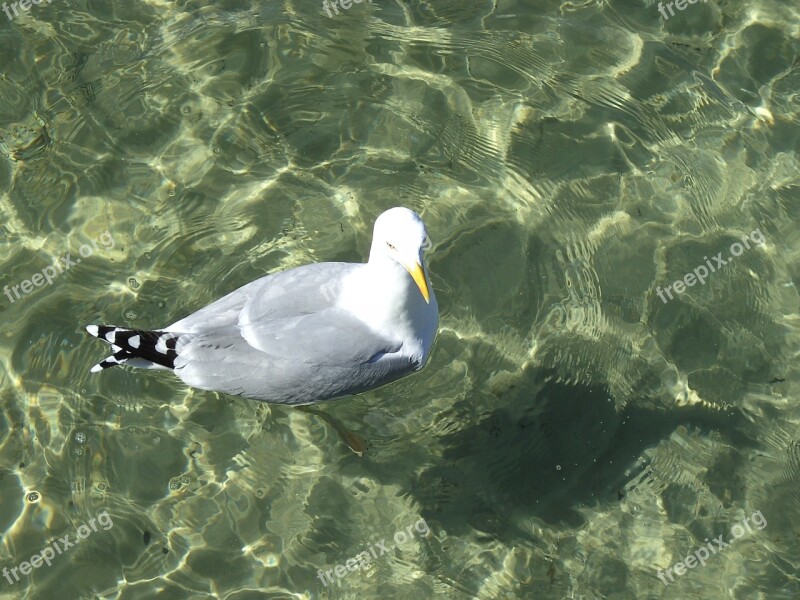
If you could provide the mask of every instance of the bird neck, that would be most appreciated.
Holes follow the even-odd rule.
[[[364,314],[374,315],[374,319],[383,322],[396,321],[406,311],[413,281],[407,271],[398,263],[382,253],[371,255],[370,260],[358,272],[361,306],[366,311]]]
[[[426,330],[433,328],[433,336],[438,325],[438,313],[435,297],[431,296],[431,305],[427,304],[410,275],[403,266],[387,256],[372,254],[368,263],[362,265],[352,273],[344,283],[338,304],[355,314],[375,331],[391,339],[402,339],[405,345],[419,344],[421,353],[428,339],[419,339],[419,323],[423,322],[427,324]],[[426,333],[425,338],[430,336]]]

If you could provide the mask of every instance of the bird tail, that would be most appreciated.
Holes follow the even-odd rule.
[[[114,350],[113,354],[91,368],[90,372],[97,372],[121,364],[147,368],[153,368],[174,369],[178,343],[182,341],[183,334],[160,331],[153,331],[133,329],[103,325],[90,325],[85,328],[89,334],[110,344]]]

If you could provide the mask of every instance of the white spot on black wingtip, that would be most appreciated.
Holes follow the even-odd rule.
[[[87,326],[87,330],[96,337],[111,344],[114,354],[98,364],[91,372],[96,372],[119,364],[123,364],[133,358],[142,359],[167,368],[173,368],[177,353],[176,349],[180,335],[169,332],[138,330],[102,325]]]
[[[89,372],[91,373],[95,373],[99,372],[103,370],[103,366],[99,363],[90,368]]]

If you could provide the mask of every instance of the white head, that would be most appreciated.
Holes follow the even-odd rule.
[[[418,287],[425,301],[429,302],[430,293],[424,268],[423,251],[431,245],[422,219],[412,210],[402,207],[395,207],[384,212],[375,221],[372,244],[370,252],[369,262],[373,263],[388,259],[395,261],[404,267],[409,273]]]

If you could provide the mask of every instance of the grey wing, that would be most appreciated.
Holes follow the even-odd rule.
[[[163,331],[186,333],[200,333],[234,326],[238,322],[239,316],[246,303],[271,276],[266,276],[243,286],[186,317],[164,328]]]
[[[345,263],[319,263],[268,276],[245,286],[192,315],[170,326],[169,330],[199,333],[179,349],[175,371],[189,385],[278,402],[296,403],[356,393],[395,379],[414,369],[401,353],[402,343],[376,334],[353,315],[334,306],[342,276],[358,266]]]
[[[356,269],[363,268],[363,264],[339,263],[330,262],[310,264],[286,271],[280,272],[262,279],[263,284],[250,298],[244,307],[238,322],[242,325],[267,319],[276,319],[314,313],[333,307],[340,290],[343,278]]]
[[[386,355],[397,353],[402,347],[402,341],[389,339],[374,332],[348,312],[334,307],[311,314],[275,319],[262,319],[240,327],[241,335],[251,347],[273,357],[283,357],[316,366],[328,366],[351,367],[364,363],[374,363]]]
[[[249,343],[237,328],[199,335],[179,350],[175,363],[175,373],[187,384],[204,389],[216,390],[274,402],[305,403],[361,392],[389,382],[413,370],[412,363],[399,352],[400,344],[374,336],[355,319],[344,316],[338,326],[322,325],[323,316],[305,320],[281,320],[253,334],[270,350],[265,352]]]
[[[354,269],[363,268],[363,265],[344,263],[319,263],[284,272],[266,282],[247,302],[241,312],[237,323],[243,337],[252,347],[272,356],[301,360],[314,365],[346,366],[375,361],[383,355],[398,352],[403,343],[388,339],[374,332],[352,314],[335,306],[343,277]]]
[[[245,306],[249,304],[248,313],[254,316],[269,316],[273,318],[313,312],[332,305],[331,298],[335,297],[341,277],[350,269],[359,266],[347,263],[316,263],[268,275],[251,282],[163,329],[165,331],[188,333],[200,333],[237,325]],[[327,285],[321,285],[320,280],[327,277]]]

